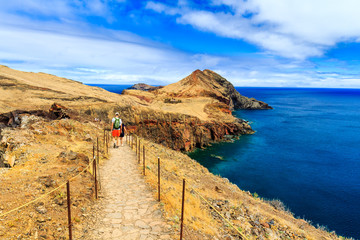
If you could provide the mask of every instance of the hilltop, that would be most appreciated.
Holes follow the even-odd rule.
[[[195,116],[203,120],[211,120],[233,122],[237,120],[232,116],[231,111],[235,109],[272,109],[272,107],[265,103],[252,98],[245,97],[238,92],[230,82],[218,74],[210,70],[196,70],[188,76],[177,82],[161,87],[152,87],[148,85],[143,86],[135,84],[132,88],[123,91],[124,95],[136,97],[143,100],[146,105],[155,110],[161,110]]]
[[[230,110],[235,109],[273,109],[269,105],[261,101],[259,101],[253,98],[249,98],[242,95],[238,92],[230,82],[218,74],[210,70],[207,69],[203,71],[199,70],[195,71],[190,75],[180,81],[166,86],[157,91],[159,94],[166,95],[173,97],[208,97],[216,99],[220,102],[224,103],[229,105]]]
[[[48,108],[55,102],[73,108],[88,106],[96,106],[106,103],[129,104],[132,100],[127,97],[112,93],[100,88],[87,86],[79,82],[45,73],[38,73],[18,71],[2,65],[0,65],[0,113],[12,111],[18,109],[31,110]]]

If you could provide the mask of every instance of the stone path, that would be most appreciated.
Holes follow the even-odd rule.
[[[97,205],[99,209],[95,225],[89,229],[89,237],[86,239],[135,240],[146,240],[171,239],[170,233],[172,233],[171,226],[165,222],[159,203],[154,198],[150,188],[146,184],[136,161],[135,153],[131,150],[129,146],[125,145],[116,149],[111,148],[110,153],[111,158],[104,163],[100,168],[101,186],[101,197]]]

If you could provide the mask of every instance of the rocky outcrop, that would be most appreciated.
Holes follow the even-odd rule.
[[[187,77],[176,83],[171,84],[157,91],[157,92],[161,94],[166,95],[173,97],[208,97],[216,99],[219,101],[228,105],[230,110],[237,109],[272,109],[272,107],[265,103],[257,100],[253,98],[249,98],[241,95],[234,87],[231,83],[224,78],[218,74],[210,70],[197,70]]]
[[[58,104],[54,103],[50,108],[48,112],[41,110],[33,110],[29,111],[23,110],[17,110],[6,113],[0,114],[0,129],[6,127],[17,127],[27,120],[29,116],[35,116],[44,118],[50,120],[69,118],[71,117],[66,113],[67,108]]]
[[[214,142],[225,141],[230,140],[230,139],[243,134],[250,134],[254,133],[249,124],[245,121],[240,119],[236,122],[219,122],[201,121],[195,118],[186,119],[176,118],[172,119],[160,119],[150,118],[140,119],[137,125],[131,123],[128,125],[128,129],[135,134],[142,136],[155,142],[171,148],[175,150],[186,151],[191,151],[197,148],[203,148]]]
[[[242,124],[227,123],[229,124],[220,123],[220,124],[208,122],[202,123],[196,123],[194,122],[189,125],[177,122],[165,122],[145,120],[141,128],[136,129],[136,133],[142,136],[145,136],[155,142],[171,148],[175,150],[188,151],[194,150],[196,148],[202,148],[207,146],[211,143],[217,141],[226,140],[225,136],[230,135],[236,136],[242,134],[248,134],[253,132],[250,127],[244,128]]]
[[[219,85],[223,86],[223,90],[224,96],[229,98],[229,105],[231,109],[272,109],[272,107],[268,105],[268,104],[261,101],[259,101],[254,98],[249,98],[242,95],[237,91],[231,83],[224,78],[218,74],[210,70],[204,70],[203,73],[207,76],[214,81],[216,81]]]
[[[153,86],[143,83],[140,83],[136,84],[128,88],[128,89],[133,90],[149,91],[157,90],[158,89],[162,88],[162,86],[156,86],[158,87]]]

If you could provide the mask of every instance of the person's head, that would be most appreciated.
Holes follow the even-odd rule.
[[[115,114],[115,117],[119,117],[119,113],[117,111]]]

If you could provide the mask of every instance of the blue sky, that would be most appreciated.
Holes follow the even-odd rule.
[[[130,84],[140,82],[157,85],[171,83],[181,79],[197,69],[210,69],[216,71],[237,86],[290,87],[345,87],[360,88],[360,2],[353,0],[213,0],[144,1],[124,0],[0,0],[0,63],[19,70],[49,73],[88,83]]]

